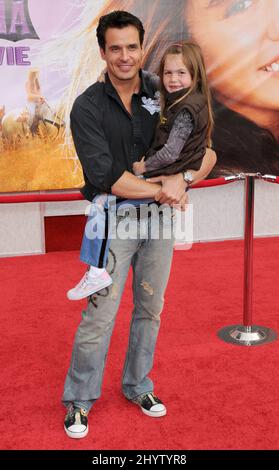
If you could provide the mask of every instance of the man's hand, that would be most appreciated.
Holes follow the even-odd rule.
[[[186,211],[188,206],[188,194],[189,193],[185,192],[180,201],[179,204],[174,204],[171,206],[178,210],[182,212]]]
[[[187,197],[185,191],[187,187],[187,183],[184,181],[182,173],[168,176],[160,176],[146,179],[146,181],[153,183],[161,183],[162,185],[161,189],[155,196],[155,200],[160,202],[162,204],[168,204],[171,206],[177,205],[181,206],[181,210],[185,210],[185,202],[187,201]]]

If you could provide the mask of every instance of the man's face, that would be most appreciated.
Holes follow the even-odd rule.
[[[112,80],[122,81],[133,80],[138,74],[142,61],[142,49],[140,44],[139,33],[137,29],[131,25],[121,29],[115,28],[110,28],[106,31],[105,38],[105,50],[100,49],[102,59],[106,61],[108,73]]]

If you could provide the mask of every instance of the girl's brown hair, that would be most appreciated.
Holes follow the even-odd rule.
[[[200,47],[195,43],[191,41],[185,41],[178,44],[174,44],[167,48],[163,55],[160,63],[158,72],[161,82],[162,109],[165,108],[166,97],[167,91],[163,85],[164,68],[166,57],[169,55],[182,55],[182,59],[190,74],[192,79],[192,84],[187,90],[184,95],[171,104],[170,108],[186,98],[191,92],[197,92],[202,94],[206,99],[208,110],[207,142],[207,146],[211,146],[211,135],[214,123],[211,101],[211,95],[208,83],[204,61]]]

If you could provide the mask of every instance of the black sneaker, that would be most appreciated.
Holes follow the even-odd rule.
[[[88,425],[88,420],[86,411],[84,409],[75,407],[71,404],[68,408],[67,414],[66,414],[64,422],[64,429],[67,435],[71,438],[75,438],[77,439],[85,437],[88,433],[89,428]]]
[[[133,403],[138,404],[141,408],[142,412],[147,415],[153,417],[160,417],[166,415],[167,411],[166,407],[165,406],[159,398],[155,396],[152,392],[151,392],[144,394],[137,397],[133,400],[132,399]]]

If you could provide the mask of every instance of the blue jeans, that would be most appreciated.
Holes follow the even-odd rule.
[[[124,200],[121,202],[116,202],[116,199],[113,195],[101,195],[103,199],[102,203],[97,204],[100,195],[98,195],[93,199],[90,210],[83,237],[80,254],[80,260],[88,265],[100,268],[105,268],[107,264],[108,254],[109,254],[111,231],[110,222],[114,220],[113,213],[113,209],[117,210],[121,207],[130,206],[138,207],[142,204],[147,204],[153,202],[153,199]]]
[[[112,277],[113,285],[90,297],[86,308],[82,313],[82,318],[75,337],[70,367],[66,379],[62,401],[67,406],[70,402],[89,411],[94,401],[100,397],[104,370],[107,354],[116,316],[130,266],[133,270],[133,286],[134,308],[132,315],[128,348],[122,378],[122,389],[125,396],[131,400],[144,393],[153,391],[153,382],[148,376],[152,368],[156,342],[160,324],[160,316],[164,302],[164,295],[168,280],[171,266],[174,240],[172,225],[173,220],[172,216],[161,216],[158,212],[150,217],[139,220],[128,217],[117,217],[117,237],[111,240],[110,253],[108,260],[108,270]],[[136,238],[122,239],[121,225],[128,221]],[[155,229],[159,229],[159,239],[154,239]]]

